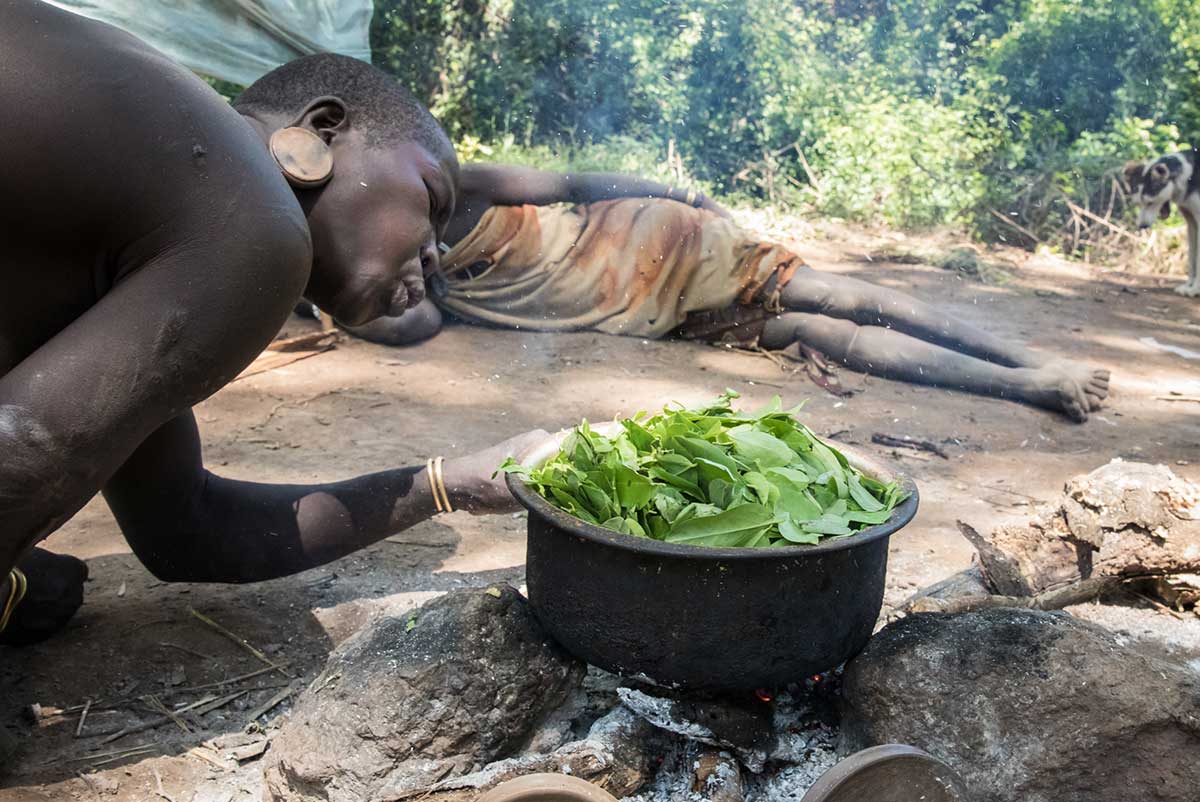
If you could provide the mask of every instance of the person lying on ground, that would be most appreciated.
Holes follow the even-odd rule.
[[[445,314],[467,322],[542,331],[589,330],[647,338],[670,336],[784,349],[796,342],[854,369],[884,377],[1020,401],[1060,412],[1081,423],[1108,395],[1109,371],[1043,354],[993,336],[909,295],[845,276],[816,271],[784,247],[759,240],[740,230],[720,207],[704,197],[653,182],[620,175],[555,173],[514,166],[475,163],[461,170],[458,205],[443,240],[452,247],[429,277],[430,297],[400,319],[387,316],[349,331],[366,339],[393,345],[414,344],[435,335]]]
[[[31,643],[60,628],[81,604],[85,564],[35,547],[101,490],[134,554],[154,575],[166,581],[247,582],[292,574],[334,560],[435,514],[436,504],[426,467],[402,467],[344,481],[310,485],[276,485],[226,479],[205,470],[192,406],[231,381],[274,337],[302,294],[349,324],[363,324],[382,314],[398,315],[423,298],[422,269],[437,270],[437,240],[455,204],[456,155],[429,113],[389,77],[364,63],[332,54],[299,59],[262,77],[231,105],[197,78],[133,37],[108,26],[32,0],[0,0],[0,95],[9,111],[0,145],[5,191],[0,203],[0,240],[5,244],[0,320],[0,623],[6,624],[0,643]],[[515,505],[492,472],[505,456],[545,435],[533,432],[477,454],[443,463],[450,504],[474,512],[509,510]]]

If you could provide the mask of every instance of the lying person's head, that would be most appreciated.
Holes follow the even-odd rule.
[[[392,77],[361,61],[332,53],[300,58],[269,73],[247,88],[232,104],[270,138],[270,148],[295,190],[308,218],[313,244],[313,265],[305,297],[346,324],[358,325],[385,314],[395,316],[423,297],[423,267],[438,258],[437,241],[454,207],[458,165],[450,140],[427,110]]]

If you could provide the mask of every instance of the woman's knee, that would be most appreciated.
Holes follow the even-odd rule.
[[[843,361],[849,356],[852,347],[859,334],[860,327],[852,321],[820,314],[792,312],[781,315],[768,321],[762,336],[764,345],[771,348],[782,348],[796,342],[802,343],[823,353],[834,360]]]
[[[843,317],[848,316],[861,304],[858,295],[843,277],[820,273],[808,267],[796,274],[783,290],[782,299],[785,306],[793,310]]]

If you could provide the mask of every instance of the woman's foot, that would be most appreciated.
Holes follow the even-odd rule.
[[[1027,384],[1023,397],[1028,403],[1062,413],[1076,422],[1085,422],[1092,407],[1090,398],[1074,377],[1056,365],[1049,365],[1035,369],[1028,369]]]
[[[1109,393],[1110,372],[1106,370],[1093,368],[1085,364],[1063,360],[1055,360],[1039,368],[1029,369],[1027,394],[1025,400],[1035,405],[1061,412],[1077,422],[1085,422],[1090,411],[1098,410]]]
[[[1089,411],[1094,411],[1100,409],[1109,392],[1110,371],[1094,368],[1086,364],[1067,360],[1055,360],[1048,363],[1045,367],[1073,379],[1087,398]]]
[[[87,565],[75,557],[55,554],[35,547],[18,563],[18,567],[26,576],[28,583],[25,597],[16,608],[5,631],[0,634],[0,645],[16,646],[33,644],[41,641],[63,628],[79,608],[83,600],[83,585],[88,577]],[[5,576],[0,581],[0,606],[9,600],[11,578]]]

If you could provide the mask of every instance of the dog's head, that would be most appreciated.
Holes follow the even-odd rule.
[[[1170,214],[1170,205],[1172,200],[1178,201],[1184,195],[1190,175],[1190,167],[1182,156],[1172,154],[1147,162],[1130,162],[1125,166],[1124,175],[1132,199],[1138,208],[1138,229],[1150,228],[1156,218],[1166,219]]]

